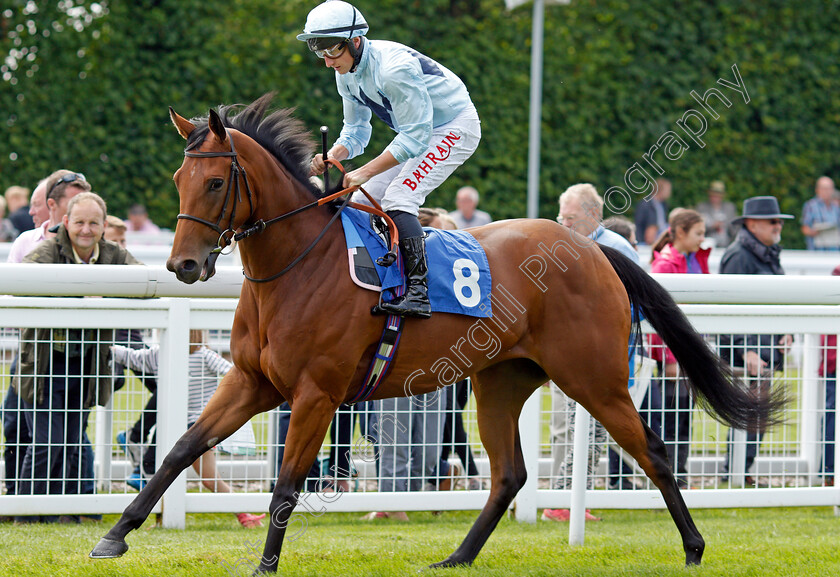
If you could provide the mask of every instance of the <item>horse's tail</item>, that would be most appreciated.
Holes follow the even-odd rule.
[[[624,285],[634,311],[633,334],[640,334],[639,311],[661,337],[677,359],[682,373],[686,376],[693,395],[700,405],[713,417],[732,427],[751,431],[760,430],[783,421],[782,411],[786,404],[783,390],[778,387],[750,389],[733,374],[732,368],[711,349],[700,334],[695,330],[669,293],[640,267],[618,251],[609,247],[600,247]]]

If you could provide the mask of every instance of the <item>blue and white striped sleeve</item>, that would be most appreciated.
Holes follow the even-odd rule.
[[[221,376],[225,375],[233,366],[232,364],[217,353],[206,347],[202,347],[201,351],[206,368],[212,373]]]
[[[135,349],[119,345],[111,345],[111,350],[114,362],[125,366],[136,372],[140,372],[148,374],[158,374],[159,370],[159,346],[155,345],[149,348]]]

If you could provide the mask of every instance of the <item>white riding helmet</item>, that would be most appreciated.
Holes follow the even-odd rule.
[[[369,27],[360,11],[350,4],[341,0],[329,0],[317,6],[308,14],[303,33],[296,36],[297,40],[306,41],[316,38],[329,38],[350,39],[366,35]]]

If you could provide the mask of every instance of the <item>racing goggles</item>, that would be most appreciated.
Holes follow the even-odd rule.
[[[310,48],[315,55],[319,58],[323,58],[327,57],[332,58],[337,58],[342,55],[347,46],[349,41],[345,39],[331,46],[323,48],[317,47],[310,43]]]

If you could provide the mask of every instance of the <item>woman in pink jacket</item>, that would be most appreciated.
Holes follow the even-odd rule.
[[[665,442],[671,466],[680,487],[688,487],[686,464],[690,448],[692,400],[686,386],[680,382],[678,365],[674,356],[657,334],[649,336],[651,357],[659,363],[660,375],[664,375],[663,424],[662,437]],[[709,274],[708,261],[710,249],[700,247],[705,239],[705,225],[703,216],[691,209],[677,208],[669,214],[669,228],[662,233],[652,247],[651,273]]]

